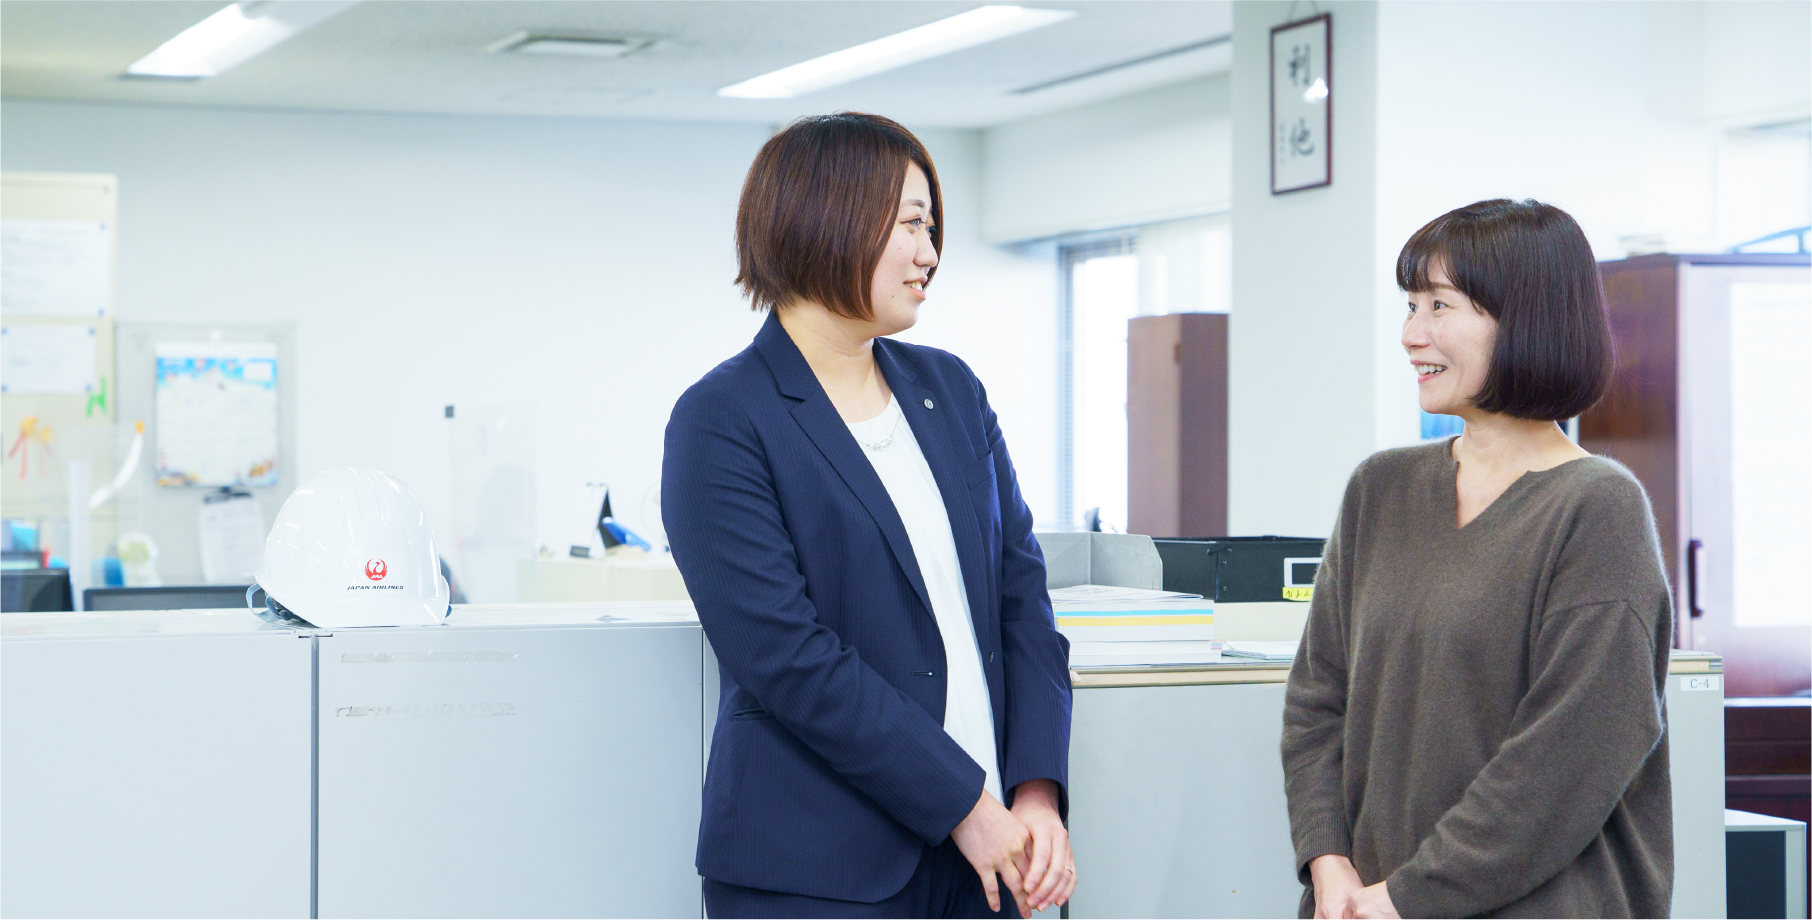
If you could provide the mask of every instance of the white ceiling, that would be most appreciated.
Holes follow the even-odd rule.
[[[1226,70],[1231,62],[1229,41],[1028,93],[1011,92],[1230,34],[1230,0],[1024,0],[1029,5],[1076,10],[1080,15],[1056,24],[792,100],[724,99],[714,95],[718,87],[980,6],[983,0],[443,0],[369,0],[219,77],[193,82],[116,80],[128,64],[226,4],[219,0],[151,2],[140,0],[5,0],[0,3],[0,87],[7,97],[142,103],[349,111],[667,119],[775,123],[803,114],[844,109],[875,111],[917,126],[983,127]],[[523,29],[652,37],[654,46],[619,60],[487,53],[488,44]]]

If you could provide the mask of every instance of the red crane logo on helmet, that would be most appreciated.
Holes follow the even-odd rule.
[[[385,561],[379,558],[373,558],[368,561],[365,566],[365,574],[368,579],[375,581],[381,581],[387,576],[387,567]]]

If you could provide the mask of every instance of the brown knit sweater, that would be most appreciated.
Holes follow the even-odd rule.
[[[1617,463],[1593,456],[1524,475],[1465,528],[1455,528],[1457,465],[1448,442],[1377,453],[1353,473],[1318,578],[1303,639],[1288,684],[1282,751],[1297,868],[1307,886],[1309,861],[1323,854],[1348,855],[1366,885],[1388,880],[1388,893],[1402,916],[1665,917],[1672,889],[1672,827],[1664,696],[1672,624],[1671,603],[1650,506],[1640,485]],[[1312,888],[1300,904],[1304,917],[1313,916]]]

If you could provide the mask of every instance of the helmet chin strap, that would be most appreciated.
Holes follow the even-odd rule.
[[[311,629],[315,627],[281,604],[267,591],[265,597],[266,605],[262,607],[255,606],[253,600],[254,594],[262,587],[255,582],[247,588],[246,596],[247,608],[262,620],[277,625]]]

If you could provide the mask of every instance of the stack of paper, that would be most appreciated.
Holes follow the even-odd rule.
[[[1213,639],[1213,603],[1195,595],[1107,586],[1084,585],[1050,591],[1059,631],[1071,641],[1070,664],[1076,668],[1214,663],[1221,659],[1221,644]]]
[[[1224,653],[1229,656],[1270,661],[1290,661],[1295,657],[1299,643],[1295,641],[1241,641],[1227,641]]]

